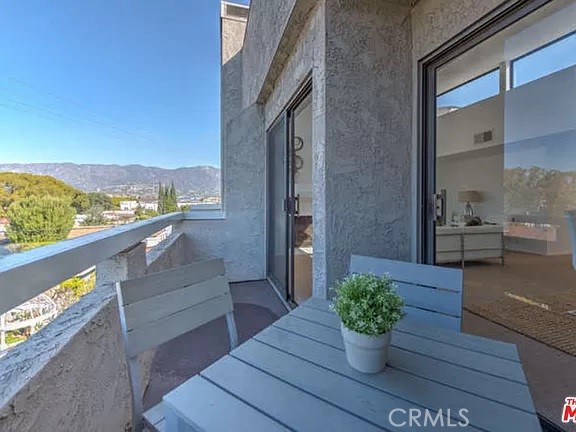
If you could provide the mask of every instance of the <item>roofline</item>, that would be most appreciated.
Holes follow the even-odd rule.
[[[221,3],[222,4],[224,4],[239,7],[243,8],[248,9],[251,7],[248,5],[226,1],[222,0]]]

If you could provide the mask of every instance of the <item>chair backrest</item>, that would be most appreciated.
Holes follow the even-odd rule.
[[[566,217],[570,234],[572,250],[572,260],[573,268],[576,269],[576,210],[570,210],[565,212]]]
[[[142,398],[138,368],[137,356],[143,352],[177,337],[217,318],[226,316],[230,340],[231,350],[237,345],[237,334],[233,316],[233,304],[223,262],[220,258],[196,263],[116,283],[120,318],[125,347],[132,393],[133,431],[139,431],[143,429]]]
[[[397,292],[405,299],[405,314],[404,322],[461,331],[463,274],[462,270],[369,257],[352,255],[350,263],[350,273],[370,273],[380,276],[387,274],[397,284]]]

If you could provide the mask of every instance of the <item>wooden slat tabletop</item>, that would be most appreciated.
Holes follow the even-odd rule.
[[[455,430],[455,425],[469,421],[466,429],[489,431],[541,431],[516,348],[509,344],[446,330],[410,326],[401,323],[393,334],[388,366],[382,373],[365,375],[352,369],[346,361],[339,319],[329,308],[329,302],[319,299],[311,299],[169,394],[164,397],[168,432],[195,430],[212,431],[233,430],[360,431],[409,429],[410,412],[420,415],[411,426],[420,430]]]

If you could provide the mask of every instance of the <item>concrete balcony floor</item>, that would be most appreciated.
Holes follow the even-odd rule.
[[[152,367],[150,382],[144,397],[144,408],[148,409],[161,401],[162,396],[195,375],[229,352],[229,339],[225,319],[221,318],[183,335],[159,347],[155,356]],[[239,335],[239,343],[242,343],[288,312],[271,286],[266,280],[231,284],[231,292],[234,302],[234,311],[236,324]]]

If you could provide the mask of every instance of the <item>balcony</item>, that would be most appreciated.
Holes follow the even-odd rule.
[[[0,431],[69,430],[117,431],[126,429],[130,416],[129,387],[113,282],[186,264],[209,256],[198,248],[193,235],[183,227],[196,222],[186,221],[183,213],[176,213],[95,233],[19,254],[11,255],[0,260],[0,313],[4,313],[37,296],[52,286],[91,267],[96,266],[96,287],[23,343],[2,352],[0,362]],[[200,371],[227,352],[225,322],[215,321],[142,355],[145,406],[155,405],[164,394]],[[266,280],[231,284],[239,335],[242,342],[269,325],[287,311]],[[172,226],[172,235],[147,252],[143,239],[167,227]]]

